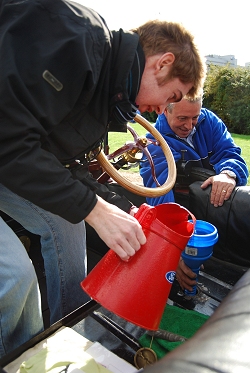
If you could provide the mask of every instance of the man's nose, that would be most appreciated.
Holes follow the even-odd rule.
[[[155,111],[158,115],[162,114],[165,110],[166,109],[166,105],[160,105],[162,106],[157,106],[155,110]]]
[[[193,123],[192,118],[188,119],[187,119],[184,126],[185,126],[185,128],[189,129],[189,130],[193,128]]]

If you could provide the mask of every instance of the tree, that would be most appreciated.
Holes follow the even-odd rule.
[[[155,123],[157,118],[157,115],[155,111],[151,112],[152,113],[148,112],[144,112],[142,115],[145,119],[152,123]]]
[[[215,112],[226,124],[230,132],[240,134],[250,134],[250,112],[249,108],[250,102],[250,69],[239,67],[233,68],[228,66],[217,66],[211,65],[209,68],[206,80],[204,86],[204,95],[203,106]]]

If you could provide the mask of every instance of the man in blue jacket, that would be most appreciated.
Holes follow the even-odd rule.
[[[247,185],[248,170],[245,162],[241,155],[241,149],[236,146],[223,121],[212,112],[202,107],[202,94],[193,99],[185,98],[177,103],[172,103],[167,106],[165,112],[158,116],[155,127],[163,136],[167,142],[174,156],[176,163],[182,158],[183,153],[185,157],[185,160],[189,166],[199,167],[214,171],[215,175],[208,178],[201,186],[202,190],[206,188],[211,184],[212,186],[210,200],[215,207],[222,206],[225,200],[229,198],[236,185],[237,186]],[[164,183],[168,175],[168,169],[164,155],[160,147],[150,145],[148,148],[154,160],[156,176],[160,184]],[[150,187],[154,187],[155,183],[153,179],[150,166],[148,161],[144,160],[141,164],[141,174],[145,186]],[[172,189],[169,193],[160,197],[152,198],[147,198],[147,202],[152,205],[168,202],[174,202],[174,194]],[[151,134],[147,134],[147,138],[153,138]]]
[[[222,206],[225,200],[229,199],[230,195],[236,186],[246,185],[247,181],[248,173],[247,165],[241,155],[241,149],[234,142],[223,121],[212,112],[202,107],[202,93],[193,99],[184,97],[180,102],[167,105],[164,113],[158,116],[155,127],[162,135],[170,147],[176,162],[181,160],[183,152],[185,153],[185,159],[189,166],[199,167],[214,171],[214,176],[211,176],[201,184],[201,188],[204,189],[211,185],[210,201],[216,207]],[[168,169],[166,161],[161,148],[150,144],[148,148],[154,161],[156,176],[160,184],[164,183],[168,175]],[[192,286],[197,283],[195,280],[196,276],[181,259],[175,276],[183,289],[192,290]],[[148,161],[145,158],[141,165],[141,174],[145,186],[150,187],[155,187],[155,182],[153,179],[150,166]],[[174,194],[172,189],[169,193],[160,197],[152,198],[147,198],[147,202],[152,205],[155,205],[168,202],[174,202]],[[147,137],[153,139],[152,135],[148,133]]]

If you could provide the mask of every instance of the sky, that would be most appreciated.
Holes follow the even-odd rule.
[[[126,30],[136,27],[149,20],[156,19],[178,22],[182,23],[194,36],[196,44],[200,50],[203,56],[211,54],[220,55],[234,55],[237,60],[238,65],[245,66],[245,62],[250,62],[250,48],[248,47],[250,31],[249,22],[249,15],[247,1],[243,0],[175,0],[177,1],[161,0],[130,0],[73,0],[97,11],[106,21],[107,25],[111,30],[122,28]]]

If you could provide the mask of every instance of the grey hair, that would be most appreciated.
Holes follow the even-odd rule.
[[[187,95],[182,98],[182,100],[186,100],[191,103],[193,103],[200,102],[202,106],[203,95],[203,91],[200,91],[195,97],[191,97]],[[166,108],[169,113],[172,113],[173,109],[173,108],[176,103],[169,103]]]

